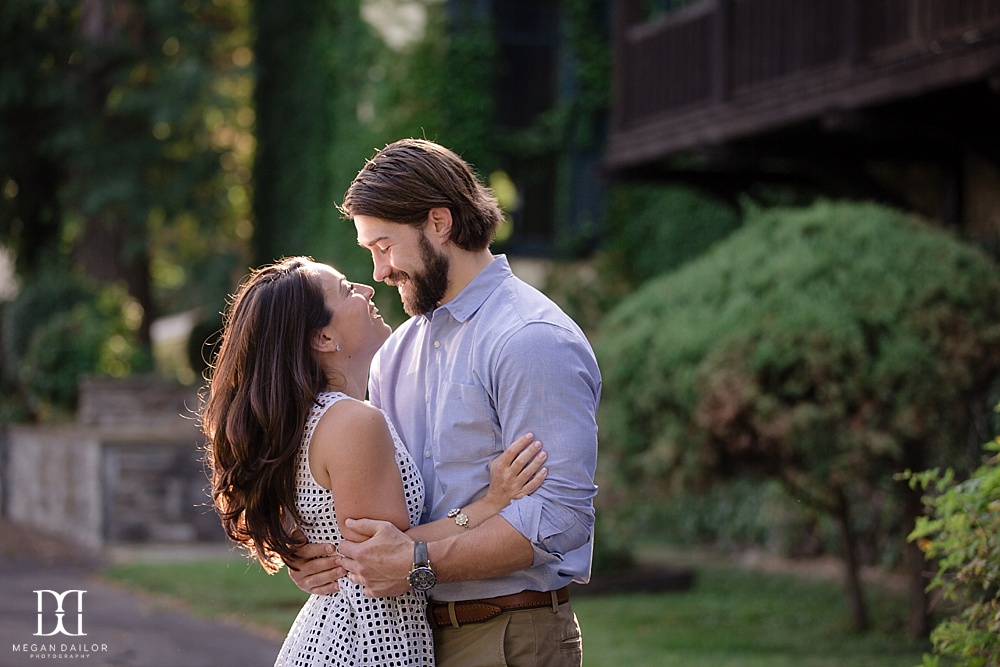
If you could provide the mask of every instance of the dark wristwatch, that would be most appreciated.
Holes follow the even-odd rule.
[[[436,583],[436,576],[430,564],[426,542],[418,541],[414,543],[414,559],[413,566],[408,576],[408,583],[414,590],[421,591],[429,591]]]

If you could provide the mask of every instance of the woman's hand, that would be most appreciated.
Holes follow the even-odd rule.
[[[547,457],[540,442],[533,440],[533,435],[529,433],[516,440],[502,453],[489,463],[490,481],[485,495],[465,506],[458,508],[446,516],[430,523],[421,524],[406,531],[408,539],[432,542],[448,538],[469,530],[475,529],[508,506],[512,500],[525,497],[539,488],[547,476],[547,469],[543,465]],[[367,577],[365,573],[354,569],[353,565],[347,569]],[[371,590],[384,590],[375,583]],[[343,550],[345,543],[341,543],[342,552],[346,555],[351,555]]]
[[[523,498],[539,488],[547,475],[547,468],[542,467],[547,457],[546,453],[542,450],[542,443],[533,439],[533,434],[529,433],[517,439],[502,453],[490,463],[490,484],[485,499],[498,512],[507,506],[511,500]]]
[[[297,559],[287,563],[289,576],[300,589],[310,594],[327,595],[336,593],[339,589],[339,579],[346,575],[348,571],[342,566],[341,558],[333,544],[305,543],[296,552]],[[295,534],[305,540],[305,535],[298,529]]]

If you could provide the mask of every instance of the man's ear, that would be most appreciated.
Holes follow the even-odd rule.
[[[440,245],[444,245],[450,239],[452,228],[452,214],[449,208],[445,207],[431,208],[428,214],[428,219],[426,227],[426,233],[432,240],[436,240]]]

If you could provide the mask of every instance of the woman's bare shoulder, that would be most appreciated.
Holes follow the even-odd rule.
[[[369,403],[352,399],[345,399],[339,401],[328,409],[316,426],[313,439],[327,447],[348,448],[364,447],[375,442],[391,441],[391,436],[384,415],[380,410]]]

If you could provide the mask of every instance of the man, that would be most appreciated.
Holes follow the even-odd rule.
[[[431,141],[405,139],[386,146],[365,165],[346,193],[341,212],[354,220],[359,244],[372,252],[375,279],[397,287],[410,319],[395,331],[373,361],[369,389],[371,402],[386,411],[421,470],[426,489],[425,521],[448,516],[464,527],[463,506],[484,493],[489,481],[489,463],[515,435],[532,432],[544,445],[548,475],[541,488],[474,529],[429,544],[415,543],[387,522],[348,520],[353,529],[370,537],[366,542],[340,544],[343,568],[373,596],[393,595],[412,587],[427,590],[439,667],[490,665],[581,665],[582,649],[579,627],[568,599],[568,583],[589,581],[592,551],[597,443],[596,413],[601,391],[600,371],[590,346],[580,328],[543,294],[514,277],[504,256],[494,256],[488,248],[503,217],[495,198],[457,154]],[[331,553],[327,545],[307,545],[299,554],[306,560],[292,577],[302,590],[323,593],[336,589],[331,579],[342,574],[334,559],[313,558]]]

